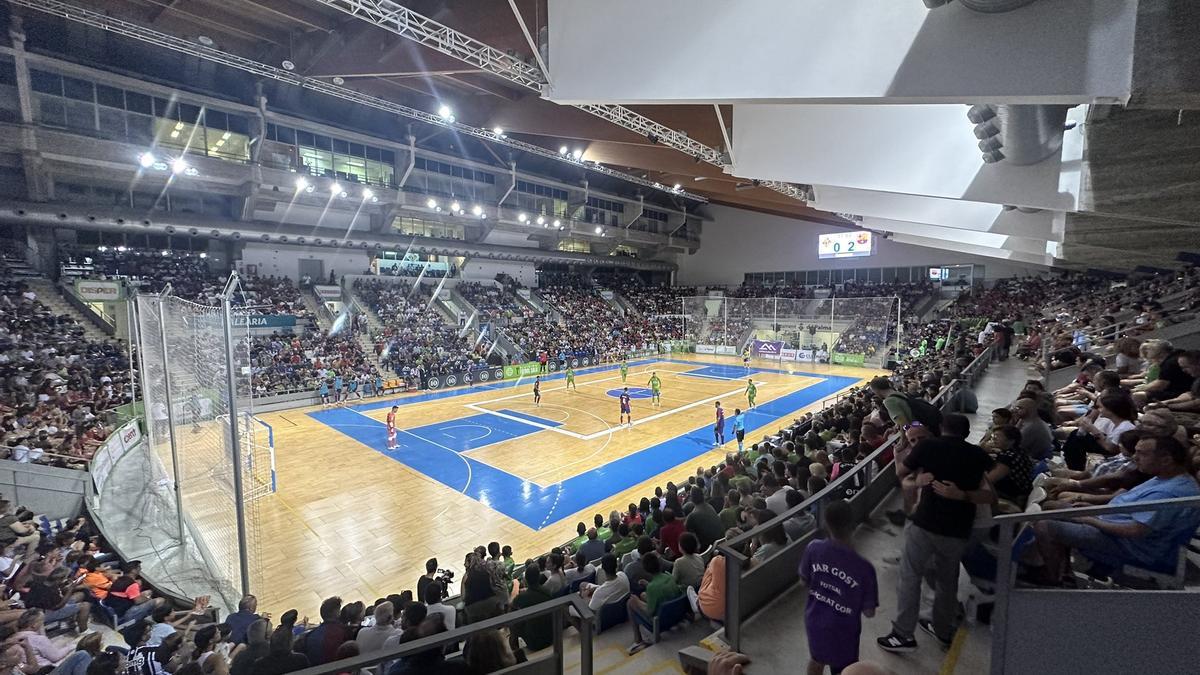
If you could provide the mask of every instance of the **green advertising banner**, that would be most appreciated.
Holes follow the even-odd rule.
[[[833,352],[831,356],[831,363],[834,364],[854,366],[862,367],[865,362],[865,356],[861,354],[853,354]]]
[[[504,366],[503,370],[505,379],[515,379],[519,377],[530,376],[539,374],[541,365],[537,362],[527,362],[522,364]]]

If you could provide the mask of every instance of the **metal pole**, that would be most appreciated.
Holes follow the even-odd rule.
[[[902,321],[902,304],[899,296],[895,296],[897,300],[897,328],[895,338],[895,345],[896,355],[899,356],[901,347]]]
[[[241,579],[241,594],[250,595],[247,533],[245,520],[244,495],[242,476],[242,455],[238,427],[236,376],[232,329],[231,303],[228,290],[221,299],[229,404],[229,419],[233,465],[233,478],[235,497],[235,511],[237,528],[239,567]]]
[[[162,343],[163,378],[166,403],[168,434],[171,453],[172,468],[174,475],[174,492],[177,516],[178,539],[181,547],[185,546],[183,509],[182,504],[180,464],[175,429],[174,406],[172,396],[167,337],[165,318],[166,314],[166,297],[161,295],[158,297],[160,338]],[[146,401],[145,392],[143,392],[143,401]]]
[[[1043,371],[1041,380],[1044,389],[1048,385],[1048,379],[1051,362],[1048,341],[1048,329],[1043,328],[1041,340],[1041,358],[1043,366]]]
[[[1012,521],[1000,523],[998,547],[997,551],[998,565],[996,580],[995,599],[991,625],[992,631],[991,674],[998,675],[1004,672],[1004,663],[1010,591],[1012,582],[1012,550],[1014,543],[1014,526]]]

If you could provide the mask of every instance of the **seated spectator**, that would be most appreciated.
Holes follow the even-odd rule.
[[[64,660],[52,671],[52,675],[88,675],[89,667],[93,661],[103,650],[102,636],[98,633],[89,633],[78,640],[75,646],[75,651]]]
[[[1179,359],[1179,363],[1185,374],[1192,378],[1192,384],[1189,390],[1171,398],[1163,398],[1146,406],[1147,411],[1162,408],[1172,412],[1179,423],[1185,426],[1191,431],[1200,429],[1200,352],[1190,351],[1183,353]]]
[[[231,629],[230,641],[234,644],[244,644],[246,640],[246,631],[250,625],[261,618],[257,613],[257,598],[253,595],[246,595],[239,602],[238,611],[231,614],[227,617],[225,623],[229,625]]]
[[[589,528],[586,533],[587,540],[578,548],[578,552],[583,554],[588,561],[599,559],[612,548],[607,542],[600,539],[596,528]]]
[[[34,654],[36,664],[40,669],[49,666],[56,666],[67,658],[74,651],[69,647],[56,645],[45,635],[44,620],[45,613],[39,609],[27,609],[16,622],[17,633],[13,636],[16,640],[28,643]]]
[[[122,564],[123,574],[115,579],[109,586],[106,604],[115,611],[121,622],[139,621],[151,615],[154,609],[165,602],[160,598],[154,598],[150,590],[142,590],[140,577],[141,565],[140,561],[135,560]]]
[[[334,596],[323,601],[319,608],[321,623],[303,636],[305,646],[304,650],[310,665],[319,665],[334,661],[337,649],[348,637],[348,629],[340,620],[340,614],[342,606],[342,601],[340,597]]]
[[[685,521],[685,529],[696,536],[701,551],[707,550],[714,542],[721,538],[725,529],[722,524],[721,518],[713,507],[705,498],[703,489],[697,486],[691,489],[689,498],[693,506]]]
[[[652,578],[642,593],[632,593],[627,605],[630,623],[634,636],[634,642],[627,651],[633,655],[651,645],[643,639],[636,615],[646,622],[652,622],[661,604],[679,596],[682,592],[670,574],[662,570],[659,556],[649,551],[640,561],[645,571]]]
[[[515,665],[517,660],[508,643],[498,629],[492,629],[473,634],[467,641],[464,651],[467,666],[471,674],[483,674],[496,672]]]
[[[1028,453],[1021,448],[1021,432],[1017,427],[1009,425],[1000,427],[995,431],[994,436],[995,463],[987,473],[987,477],[999,497],[1010,501],[1022,508],[1032,488],[1034,463]]]
[[[698,587],[704,574],[705,564],[699,553],[699,540],[693,533],[685,532],[679,537],[679,545],[681,553],[673,562],[672,577],[675,582],[680,588],[691,587]]]
[[[549,614],[517,624],[509,642],[515,652],[518,647],[516,641],[518,637],[523,639],[528,649],[536,651],[549,647],[554,642],[553,627],[553,619]],[[526,566],[524,580],[526,585],[513,601],[513,610],[524,609],[551,600],[554,596],[543,587],[541,573],[536,566]]]
[[[1051,453],[1053,446],[1053,438],[1049,425],[1040,418],[1037,413],[1037,403],[1031,398],[1023,397],[1017,399],[1013,406],[1014,421],[1021,434],[1021,448],[1032,458],[1036,460],[1046,459]]]
[[[1141,406],[1149,402],[1160,402],[1173,399],[1190,391],[1195,378],[1187,373],[1183,367],[1181,359],[1188,360],[1189,353],[1172,349],[1169,343],[1157,346],[1151,353],[1151,361],[1158,366],[1156,378],[1134,388],[1133,395],[1136,402]],[[1200,353],[1192,352],[1189,356],[1193,359],[1200,359]]]
[[[269,654],[255,661],[253,672],[257,675],[281,675],[309,667],[310,663],[305,654],[294,651],[293,644],[292,625],[281,625],[274,630],[269,641]]]
[[[47,575],[41,575],[35,570],[29,584],[28,590],[22,594],[26,609],[41,609],[44,613],[43,622],[52,624],[61,621],[71,622],[71,629],[81,634],[87,633],[91,606],[83,601],[82,594],[76,592],[75,586],[68,580],[68,570],[62,566],[54,569]]]
[[[1192,532],[1200,525],[1200,510],[1187,508],[1077,518],[1072,520],[1047,520],[1034,522],[1036,544],[1044,563],[1035,578],[1041,583],[1058,585],[1066,572],[1070,549],[1075,548],[1090,559],[1114,566],[1128,564],[1155,569],[1174,568],[1175,556],[1182,534]],[[1200,495],[1200,488],[1187,470],[1188,454],[1183,445],[1171,437],[1149,437],[1138,441],[1134,457],[1138,469],[1153,478],[1111,499],[1110,504],[1119,505]]]
[[[597,611],[604,605],[622,597],[631,591],[629,580],[623,571],[618,571],[618,562],[615,554],[609,553],[602,556],[601,563],[604,579],[602,583],[598,585],[586,582],[582,583],[579,591],[582,597],[588,599],[590,609]]]
[[[243,640],[241,648],[237,648],[230,665],[229,675],[255,675],[254,667],[256,662],[270,654],[270,644],[268,640],[269,623],[266,619],[258,618],[248,625],[243,632]]]

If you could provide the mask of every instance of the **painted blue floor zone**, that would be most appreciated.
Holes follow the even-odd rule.
[[[628,392],[631,399],[647,399],[651,398],[653,393],[651,389],[643,387],[629,387]],[[623,388],[615,388],[607,391],[606,395],[612,398],[619,398],[623,392]]]
[[[676,374],[682,375],[715,379],[732,380],[744,380],[756,374],[757,370],[753,368],[748,370],[744,367],[738,366],[716,365],[710,365]]]
[[[482,463],[459,453],[497,442],[534,433],[554,433],[521,422],[484,414],[399,431],[400,449],[387,451],[385,424],[349,409],[335,408],[307,413],[313,418],[413,469],[537,531],[552,525],[572,513],[591,506],[656,475],[698,457],[713,448],[711,423],[554,484],[545,486]],[[751,438],[761,429],[775,430],[777,419],[855,384],[857,378],[813,375],[822,381],[747,411],[745,419],[746,433]],[[545,457],[547,463],[555,461],[552,456]],[[554,424],[539,418],[540,423]]]

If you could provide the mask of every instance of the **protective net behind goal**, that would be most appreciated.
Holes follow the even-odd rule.
[[[269,430],[258,423],[248,408],[252,392],[248,352],[247,321],[231,329],[232,340],[226,340],[223,308],[193,303],[179,298],[140,295],[135,299],[144,390],[143,400],[148,434],[148,462],[180,491],[169,515],[177,521],[166,528],[182,532],[186,545],[197,551],[225,605],[234,608],[244,589],[254,586],[260,571],[257,500],[274,488],[273,455]],[[232,341],[233,376],[227,368],[227,349]],[[238,532],[239,507],[245,524],[245,542]],[[236,441],[242,462],[234,462]]]

